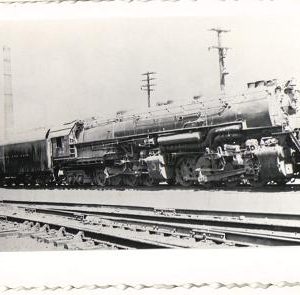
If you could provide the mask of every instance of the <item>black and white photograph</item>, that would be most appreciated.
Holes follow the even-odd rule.
[[[89,18],[81,17],[31,17],[0,18],[0,137],[0,252],[35,251],[165,249],[231,249],[247,247],[296,246],[300,244],[300,80],[299,51],[300,20],[295,11],[268,13],[202,13],[164,15],[154,12],[141,15],[128,9],[126,13],[96,14]],[[150,4],[144,3],[144,12]]]

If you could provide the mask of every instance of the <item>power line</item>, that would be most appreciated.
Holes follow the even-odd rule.
[[[147,77],[141,81],[146,82],[146,84],[142,85],[141,88],[142,91],[146,91],[147,92],[148,104],[148,108],[152,107],[151,106],[151,92],[154,91],[153,87],[157,85],[153,84],[151,84],[151,81],[155,80],[156,78],[150,76],[156,74],[156,72],[147,72],[142,74],[142,75]]]
[[[230,32],[230,30],[226,30],[218,28],[213,28],[208,31],[213,31],[217,33],[218,43],[218,45],[216,46],[211,46],[208,48],[209,50],[213,49],[217,49],[218,51],[219,61],[220,81],[220,86],[222,93],[225,89],[225,76],[229,74],[226,70],[225,64],[225,60],[228,48],[229,49],[231,48],[222,46],[222,41],[221,34]]]

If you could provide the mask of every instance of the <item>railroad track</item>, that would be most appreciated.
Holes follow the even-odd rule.
[[[28,208],[24,210],[17,208],[7,208],[0,214],[1,224],[5,231],[0,231],[0,236],[4,237],[13,236],[17,238],[21,237],[28,236],[47,243],[52,243],[56,246],[62,246],[66,249],[100,249],[104,248],[121,249],[129,249],[176,248],[176,246],[166,243],[144,239],[133,235],[118,233],[111,233],[91,224],[86,224],[76,218],[70,218],[66,216],[51,214],[37,213]]]
[[[15,224],[17,233],[22,235],[25,226],[25,234],[38,239],[42,236],[44,241],[51,241],[58,244],[63,244],[66,249],[87,249],[110,248],[124,249],[139,248],[186,248],[217,247],[283,245],[300,245],[300,216],[294,215],[281,215],[229,212],[198,211],[161,208],[101,205],[92,204],[88,205],[73,204],[41,203],[10,201],[3,201],[0,208],[2,219],[9,224]],[[9,234],[6,230],[4,233],[0,232],[0,236]],[[67,235],[67,239],[63,238]]]

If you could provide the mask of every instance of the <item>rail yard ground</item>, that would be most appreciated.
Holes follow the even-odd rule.
[[[289,184],[283,187],[270,186],[260,189],[241,187],[236,190],[222,189],[202,189],[198,187],[186,189],[163,185],[148,189],[143,188],[129,189],[113,189],[56,187],[49,189],[42,189],[38,187],[26,188],[0,188],[0,251],[83,249],[134,249],[157,248],[209,248],[245,246],[300,245],[300,184]]]
[[[160,208],[173,208],[178,209],[201,210],[249,212],[274,213],[285,214],[299,214],[300,210],[300,184],[294,184],[281,187],[273,186],[269,186],[259,189],[255,189],[248,187],[241,187],[235,190],[225,189],[210,189],[208,190],[197,187],[185,189],[180,187],[171,188],[166,185],[163,185],[149,189],[145,188],[126,189],[124,188],[117,189],[109,188],[100,189],[95,187],[74,189],[66,187],[59,187],[50,189],[28,188],[0,188],[0,201],[7,200],[42,202],[72,203],[87,204],[97,204],[135,206],[142,206]]]

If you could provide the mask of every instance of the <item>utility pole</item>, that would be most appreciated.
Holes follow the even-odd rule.
[[[3,68],[4,90],[4,138],[8,140],[9,134],[13,129],[14,127],[13,99],[12,88],[12,82],[11,63],[11,59],[10,48],[4,45],[3,50]]]
[[[146,82],[146,84],[141,86],[141,90],[143,91],[147,91],[148,101],[148,108],[152,107],[151,106],[151,92],[155,90],[152,88],[151,87],[155,86],[155,84],[151,84],[151,81],[156,79],[156,78],[150,76],[156,74],[156,72],[147,72],[142,74],[142,75],[147,77],[141,81]]]
[[[217,33],[218,43],[218,45],[216,46],[211,46],[208,48],[209,50],[213,49],[217,49],[218,51],[219,61],[220,81],[220,87],[222,92],[224,92],[225,88],[225,76],[229,74],[226,70],[225,65],[225,59],[227,52],[228,48],[229,49],[231,48],[222,46],[222,41],[221,34],[224,33],[230,32],[230,30],[226,30],[218,28],[213,28],[209,30]]]

